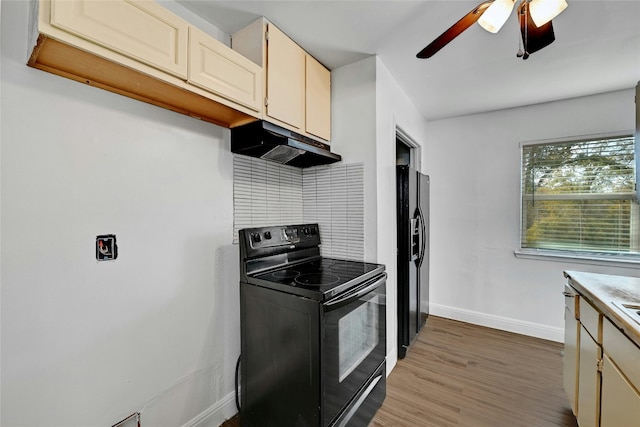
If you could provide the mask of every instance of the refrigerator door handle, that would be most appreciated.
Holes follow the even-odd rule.
[[[420,220],[419,216],[417,215],[409,219],[409,228],[410,226],[409,235],[409,261],[415,261],[419,259],[419,229],[418,224]]]
[[[426,225],[422,209],[418,206],[418,215],[420,226],[420,251],[418,259],[416,264],[419,269],[421,267],[424,259],[426,247]]]

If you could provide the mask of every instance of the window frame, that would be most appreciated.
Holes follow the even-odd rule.
[[[523,151],[526,146],[558,144],[620,138],[634,138],[635,130],[613,132],[556,138],[540,140],[524,141],[519,143],[520,154],[519,161],[519,199],[518,235],[519,247],[513,251],[517,258],[564,262],[568,261],[593,265],[616,266],[620,267],[635,268],[640,264],[640,253],[581,251],[573,251],[569,249],[559,249],[527,248],[523,247],[523,217],[526,213],[524,203],[526,197],[522,183],[524,169],[523,164]],[[550,199],[565,200],[583,200],[628,199],[636,202],[636,209],[640,203],[638,195],[640,190],[639,179],[640,171],[637,166],[635,171],[636,189],[634,193],[624,193],[600,195],[535,195],[536,200]],[[638,141],[635,141],[635,161],[636,165],[640,162],[638,150]],[[635,219],[640,221],[640,217]]]

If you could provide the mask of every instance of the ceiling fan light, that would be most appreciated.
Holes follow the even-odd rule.
[[[502,27],[511,13],[514,5],[514,0],[495,0],[485,11],[479,19],[478,24],[491,33],[497,33]]]
[[[537,27],[540,27],[550,21],[561,13],[569,4],[564,0],[531,0],[529,4],[529,10],[531,18]]]

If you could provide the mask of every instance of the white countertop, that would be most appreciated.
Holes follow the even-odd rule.
[[[569,280],[570,285],[572,286],[615,325],[625,333],[636,345],[640,348],[640,324],[635,321],[625,312],[612,303],[640,305],[640,278],[573,271],[565,271],[564,274]]]

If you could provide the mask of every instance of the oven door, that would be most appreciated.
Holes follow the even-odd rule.
[[[385,273],[323,304],[323,318],[322,322],[323,336],[321,341],[322,361],[322,417],[324,426],[328,426],[340,413],[385,360],[386,354],[386,294],[385,289],[386,277]]]

